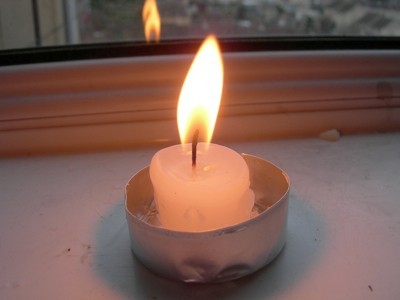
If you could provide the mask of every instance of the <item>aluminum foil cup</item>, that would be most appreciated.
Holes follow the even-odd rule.
[[[255,203],[253,211],[253,217],[247,221],[231,226],[204,232],[181,232],[169,230],[161,227],[157,220],[157,212],[153,197],[153,189],[149,174],[148,166],[135,174],[126,186],[126,215],[130,234],[132,251],[139,260],[152,271],[162,276],[179,281],[190,282],[218,282],[236,279],[256,271],[269,263],[276,257],[285,244],[288,209],[289,183],[288,176],[280,169],[269,162],[254,156],[242,154],[249,167],[251,186],[255,194]]]

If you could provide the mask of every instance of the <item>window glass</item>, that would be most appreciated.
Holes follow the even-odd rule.
[[[207,33],[213,33],[220,37],[265,37],[288,36],[400,36],[400,0],[179,0],[36,0],[17,1],[13,0],[0,0],[0,49],[6,49],[75,44],[102,43],[125,41],[145,41],[145,31],[149,33],[149,41],[154,42],[175,39],[184,39],[204,37]]]

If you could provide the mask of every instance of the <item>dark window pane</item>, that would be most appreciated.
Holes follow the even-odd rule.
[[[160,40],[201,38],[210,33],[214,33],[219,37],[263,37],[298,36],[400,36],[400,1],[396,0],[195,0],[177,1],[173,0],[158,0],[158,12],[150,9],[148,16],[156,14],[160,16],[161,29]],[[24,1],[2,0],[0,4],[0,49],[6,49],[75,44],[104,43],[124,41],[145,41],[145,36],[142,15],[145,0],[30,0]],[[147,0],[152,3],[156,0]],[[155,36],[153,31],[153,41]]]

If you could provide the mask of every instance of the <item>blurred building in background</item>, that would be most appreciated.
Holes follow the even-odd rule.
[[[395,0],[196,0],[158,0],[158,6],[162,21],[161,40],[203,37],[212,31],[219,37],[277,36],[324,36],[328,35],[343,36],[400,36],[400,1]],[[27,0],[23,1],[0,0],[0,49],[7,49],[85,43],[97,43],[123,41],[144,41],[141,11],[145,0]]]
[[[79,3],[84,4],[89,4],[89,1],[60,0],[32,0],[28,1],[0,0],[0,49],[23,48],[41,46],[48,46],[80,43],[79,25],[78,18],[80,14],[80,10]]]

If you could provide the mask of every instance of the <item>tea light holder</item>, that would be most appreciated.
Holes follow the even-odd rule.
[[[271,262],[281,251],[285,243],[288,211],[289,179],[286,173],[271,163],[255,156],[242,154],[249,168],[250,176],[250,186],[255,194],[255,203],[251,218],[244,222],[215,230],[202,232],[189,232],[173,231],[162,227],[157,218],[157,211],[153,195],[153,189],[149,174],[149,166],[143,169],[133,176],[126,186],[126,217],[129,228],[132,252],[150,270],[164,277],[185,282],[218,282],[236,279],[254,272]]]

